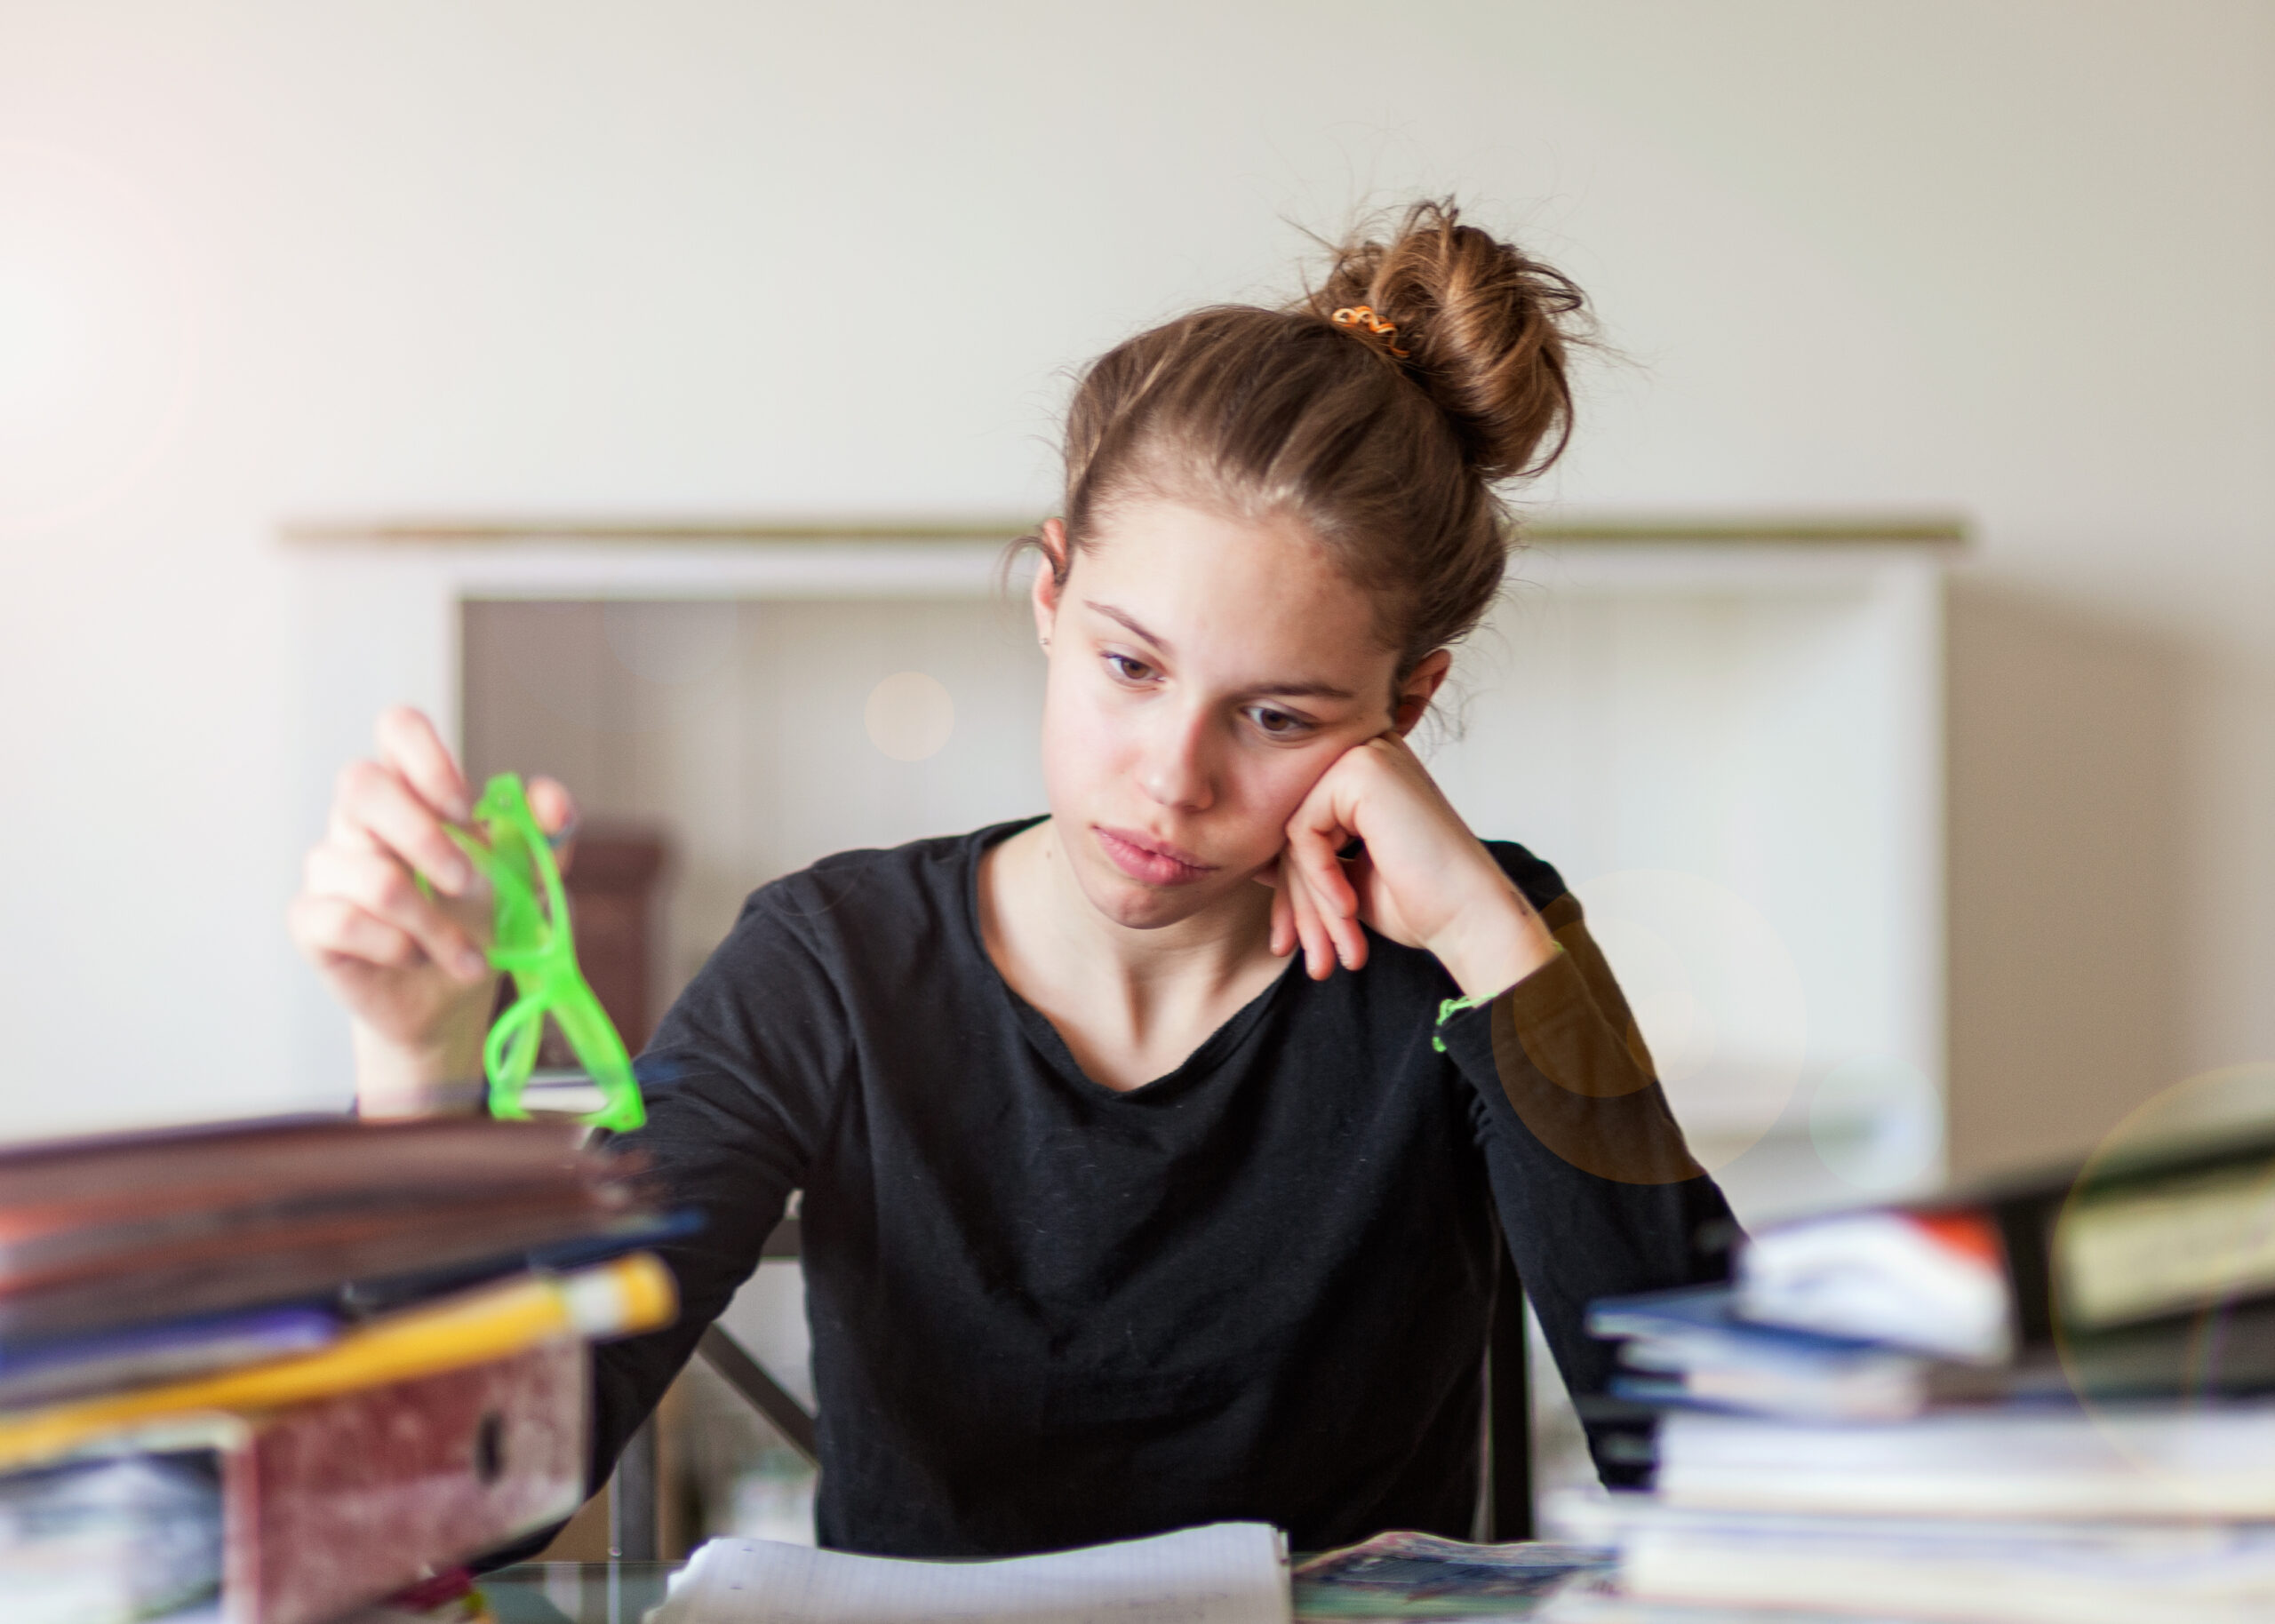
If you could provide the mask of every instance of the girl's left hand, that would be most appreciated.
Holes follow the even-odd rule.
[[[1368,944],[1363,925],[1405,946],[1425,948],[1439,958],[1468,998],[1486,999],[1521,980],[1553,955],[1554,944],[1536,912],[1459,816],[1401,736],[1387,733],[1347,750],[1321,776],[1291,817],[1273,885],[1270,947],[1276,955],[1303,948],[1311,977],[1324,980],[1338,962],[1355,971],[1366,961]],[[1347,861],[1337,856],[1355,837],[1364,849]]]

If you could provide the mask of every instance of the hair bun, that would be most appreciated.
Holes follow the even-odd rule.
[[[1561,273],[1473,226],[1464,225],[1451,202],[1425,201],[1408,207],[1385,242],[1363,230],[1336,250],[1328,275],[1301,306],[1330,322],[1337,311],[1364,306],[1397,329],[1390,343],[1409,354],[1400,364],[1427,391],[1449,421],[1473,468],[1489,482],[1540,474],[1561,455],[1571,433],[1572,401],[1567,373],[1567,351],[1588,339],[1582,291]]]

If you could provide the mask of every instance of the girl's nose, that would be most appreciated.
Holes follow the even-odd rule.
[[[1210,763],[1209,719],[1203,714],[1171,712],[1160,717],[1149,744],[1141,775],[1141,784],[1151,798],[1162,806],[1185,811],[1205,810],[1213,801],[1213,775]]]

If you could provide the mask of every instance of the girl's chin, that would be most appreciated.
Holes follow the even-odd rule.
[[[1106,864],[1102,872],[1085,875],[1082,888],[1092,906],[1110,920],[1130,929],[1152,929],[1177,924],[1204,912],[1222,898],[1228,888],[1217,875],[1207,881],[1157,888],[1130,878]]]

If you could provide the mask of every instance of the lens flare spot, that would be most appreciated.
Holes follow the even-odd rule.
[[[898,761],[918,761],[932,757],[946,745],[954,729],[954,705],[946,687],[926,673],[909,671],[886,677],[871,690],[864,709],[864,724],[870,740],[882,753]]]
[[[1769,1131],[1791,1101],[1808,1048],[1806,1001],[1797,966],[1779,934],[1756,908],[1725,885],[1681,871],[1638,869],[1606,875],[1575,887],[1591,932],[1617,977],[1652,1055],[1670,1104],[1698,1160],[1711,1170],[1725,1166]]]

